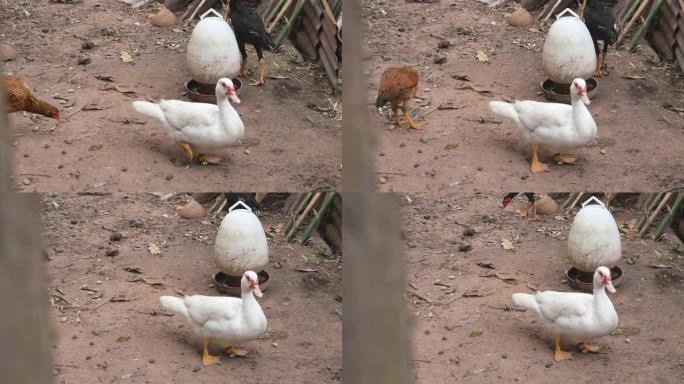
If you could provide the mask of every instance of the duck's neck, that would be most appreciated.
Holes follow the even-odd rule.
[[[599,288],[594,288],[593,290],[595,311],[600,320],[609,320],[604,318],[611,312],[611,308],[614,311],[613,305],[609,298],[607,294],[604,285]]]
[[[573,128],[582,136],[593,137],[596,133],[596,126],[590,113],[586,106],[578,95],[573,94],[571,103],[573,110]]]
[[[249,321],[256,318],[258,314],[262,311],[260,306],[256,299],[251,290],[247,290],[247,292],[242,292],[241,296],[242,300],[242,305],[243,307],[242,312],[245,320]]]
[[[219,111],[219,118],[220,122],[219,127],[225,133],[232,136],[240,137],[243,135],[244,127],[241,122],[239,115],[227,98],[225,94],[217,92],[217,104]]]

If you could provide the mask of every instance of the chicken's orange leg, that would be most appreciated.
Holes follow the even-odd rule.
[[[597,63],[596,68],[594,74],[595,77],[602,77],[601,68],[602,63],[601,62],[602,54],[600,51],[597,55]]]
[[[419,129],[422,127],[421,126],[415,123],[410,116],[409,111],[408,104],[408,100],[406,100],[402,105],[402,110],[410,128],[415,129]]]
[[[247,65],[247,58],[245,55],[242,59],[242,61],[239,75],[242,77],[246,78],[249,76],[246,69]]]
[[[219,357],[211,355],[208,350],[208,340],[203,341],[203,345],[202,366],[206,366],[219,363],[220,361]]]
[[[568,359],[572,359],[572,353],[570,352],[563,351],[560,346],[560,341],[561,337],[560,336],[556,336],[555,343],[555,351],[554,358],[556,362],[557,362]]]
[[[544,172],[548,172],[549,170],[548,166],[540,161],[538,155],[538,145],[533,143],[532,147],[532,151],[531,170],[532,173]]]
[[[395,125],[400,126],[401,124],[398,113],[398,105],[393,103],[392,103],[391,107],[392,109],[393,117],[392,124]]]
[[[259,80],[255,80],[251,79],[251,84],[249,85],[256,86],[260,86],[265,84],[264,76],[265,74],[265,65],[264,58],[260,58],[258,61],[259,75]]]

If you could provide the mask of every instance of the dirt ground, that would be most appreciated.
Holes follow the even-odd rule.
[[[316,258],[314,248],[284,242],[278,234],[269,240],[271,284],[259,301],[268,319],[268,331],[259,339],[242,345],[251,352],[247,358],[231,358],[222,354],[221,364],[202,368],[199,343],[185,319],[178,315],[168,316],[159,303],[160,295],[194,294],[219,295],[211,285],[211,277],[217,269],[213,261],[213,240],[222,217],[202,220],[185,220],[178,217],[176,207],[184,202],[183,194],[165,202],[152,195],[83,196],[74,194],[43,195],[43,217],[47,252],[51,259],[47,264],[51,291],[60,290],[72,305],[67,305],[55,298],[52,312],[57,336],[53,355],[55,382],[60,384],[120,382],[160,383],[223,382],[255,383],[274,382],[335,383],[341,380],[341,260],[337,254],[333,259]],[[263,207],[260,218],[267,233],[272,233],[285,218],[276,211]],[[150,244],[159,245],[161,255],[153,255],[147,250]],[[143,274],[126,272],[125,267],[138,267]],[[298,268],[314,269],[320,272],[298,273]],[[116,232],[123,236],[120,241],[109,241]],[[154,286],[139,280],[144,275],[150,283],[162,283]],[[220,346],[215,346],[213,354],[220,354]]]
[[[225,162],[218,166],[201,166],[197,164],[188,171],[181,164],[184,159],[183,151],[168,137],[161,123],[134,111],[130,103],[137,99],[187,99],[182,93],[189,76],[185,68],[185,51],[193,25],[166,29],[151,26],[147,16],[157,11],[153,6],[138,11],[119,1],[85,0],[76,4],[61,4],[46,0],[23,2],[2,0],[0,4],[0,40],[13,45],[18,50],[18,59],[5,65],[3,71],[16,73],[26,80],[40,98],[61,106],[64,122],[56,125],[53,120],[35,116],[10,115],[10,122],[16,137],[14,158],[15,178],[18,190],[55,192],[86,191],[197,190],[198,184],[202,191],[234,190],[285,191],[338,188],[341,183],[341,124],[336,111],[320,112],[338,102],[321,70],[302,60],[288,42],[278,54],[266,53],[267,74],[288,79],[268,79],[264,87],[245,86],[238,92],[243,104],[236,107],[245,124],[245,136],[240,145],[220,152]],[[248,47],[250,68],[256,70],[256,55],[252,48]],[[133,63],[124,63],[119,56],[124,51],[132,53]],[[94,49],[82,51],[81,46],[85,39],[95,43]],[[82,56],[91,60],[90,64],[78,66],[77,62]],[[110,76],[114,82],[100,81],[95,76]],[[90,104],[103,110],[80,110]],[[126,93],[102,88],[115,86]]]
[[[553,344],[540,319],[530,311],[522,312],[511,309],[511,293],[532,291],[531,286],[543,290],[571,291],[564,281],[564,272],[569,266],[566,257],[566,239],[574,215],[540,216],[543,221],[533,222],[514,216],[514,211],[526,207],[525,197],[519,197],[503,211],[499,206],[503,196],[488,194],[464,194],[435,198],[409,194],[401,195],[404,229],[406,236],[409,286],[432,303],[408,295],[412,313],[414,378],[416,383],[459,382],[477,383],[506,382],[544,383],[567,381],[571,377],[583,382],[633,383],[637,382],[678,383],[684,379],[684,330],[681,319],[684,314],[684,257],[674,249],[681,244],[672,233],[659,242],[637,238],[631,234],[622,238],[623,255],[619,266],[625,271],[622,283],[610,297],[619,315],[619,328],[610,335],[596,340],[604,349],[601,354],[575,354],[573,360],[554,363]],[[618,225],[633,223],[638,217],[637,211],[616,200],[612,210]],[[495,264],[493,272],[516,279],[510,282],[482,275],[491,271],[476,264],[487,262]],[[514,248],[506,251],[501,244],[503,239],[511,240]],[[467,290],[480,293],[482,297],[462,297]],[[649,264],[667,264],[672,268],[654,269]],[[463,233],[467,228],[475,231],[470,237]],[[591,379],[580,377],[578,373],[591,374]]]
[[[372,128],[379,136],[377,156],[379,187],[381,191],[434,191],[447,193],[457,191],[491,191],[492,182],[514,190],[653,190],[681,188],[684,184],[681,170],[684,166],[681,150],[684,127],[684,116],[663,108],[665,102],[683,108],[684,78],[678,68],[671,65],[649,63],[644,53],[609,50],[607,61],[611,73],[609,77],[599,79],[599,89],[589,108],[598,126],[598,137],[590,146],[571,152],[580,159],[575,166],[551,166],[551,172],[533,175],[529,171],[530,149],[513,122],[493,114],[487,106],[490,100],[544,100],[539,84],[545,78],[542,68],[541,52],[548,28],[531,29],[508,26],[503,15],[513,10],[516,1],[491,9],[479,2],[458,0],[431,2],[364,0],[362,18],[368,32],[367,73],[371,79],[368,97]],[[426,100],[413,100],[412,114],[425,129],[411,132],[406,126],[397,129],[388,124],[389,108],[381,116],[374,107],[380,77],[386,66],[417,65],[421,78],[417,96]],[[481,64],[476,57],[478,50],[486,53],[489,61]],[[439,50],[438,43],[442,40],[450,41],[451,47]],[[439,65],[432,63],[441,54],[447,62]],[[551,164],[550,154],[543,153],[542,160]],[[459,80],[451,76],[467,76],[471,81]],[[641,77],[634,80],[625,79],[627,75]]]

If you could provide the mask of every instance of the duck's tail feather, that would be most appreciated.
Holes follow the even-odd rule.
[[[526,308],[534,311],[540,314],[540,308],[538,304],[534,295],[523,293],[513,293],[512,298],[513,302],[518,306]]]
[[[514,107],[511,103],[500,101],[491,101],[489,104],[491,111],[497,114],[508,118],[518,123],[518,114]]]
[[[188,312],[183,299],[181,298],[170,296],[161,296],[160,301],[161,305],[166,309],[185,316],[188,317]]]
[[[134,101],[132,104],[135,110],[150,117],[152,117],[161,121],[165,120],[164,114],[160,106],[157,104],[145,101]]]

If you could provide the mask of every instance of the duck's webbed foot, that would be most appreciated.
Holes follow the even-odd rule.
[[[228,355],[232,357],[246,357],[249,353],[249,351],[244,349],[240,349],[235,347],[229,346],[231,347],[226,348],[225,353]]]
[[[204,165],[218,165],[222,159],[222,158],[216,155],[208,154],[199,154],[197,158],[199,162],[203,164]]]
[[[560,336],[557,336],[555,340],[555,349],[554,360],[557,362],[568,359],[572,359],[572,354],[571,352],[563,351],[560,346]]]
[[[601,349],[601,347],[595,344],[591,344],[583,342],[578,344],[577,343],[577,348],[581,350],[583,354],[584,353],[598,353]]]

